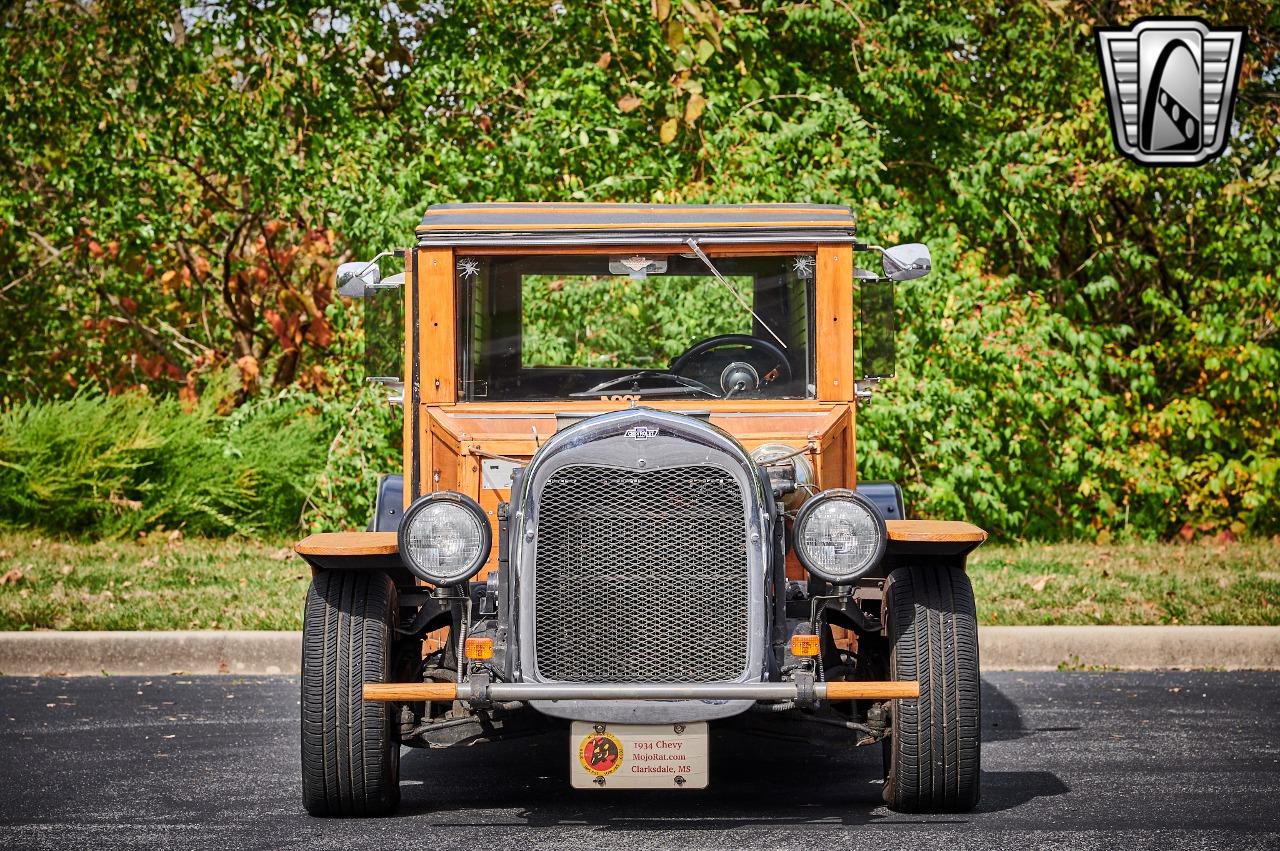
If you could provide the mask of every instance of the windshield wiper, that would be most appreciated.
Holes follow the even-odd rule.
[[[709,387],[699,381],[667,372],[652,370],[643,370],[635,373],[604,381],[587,390],[570,393],[570,398],[587,398],[612,390],[620,385],[635,381],[656,378],[670,380],[672,385],[664,387],[636,388],[623,391],[629,395],[644,396],[653,396],[674,393],[678,395],[688,395],[700,393],[712,398],[719,398]]]
[[[742,297],[727,281],[713,264],[709,257],[702,250],[696,239],[691,237],[687,239],[686,243],[711,272],[715,278],[760,324],[778,343],[784,349],[788,348],[783,340]]]

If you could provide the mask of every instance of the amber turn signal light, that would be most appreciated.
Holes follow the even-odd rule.
[[[487,660],[493,658],[493,642],[492,638],[482,637],[473,637],[466,640],[464,648],[464,654],[467,659],[472,661]]]
[[[814,635],[801,634],[791,635],[790,644],[791,654],[796,657],[815,657],[819,655],[820,651],[820,644],[819,637]]]

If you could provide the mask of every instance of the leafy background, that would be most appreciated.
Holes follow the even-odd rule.
[[[723,285],[711,276],[656,275],[640,281],[621,275],[602,277],[586,275],[521,275],[523,320],[522,363],[526,366],[574,366],[608,368],[664,369],[694,341],[725,334],[751,334],[751,315],[742,309],[728,288],[749,304],[752,297],[752,277],[728,274]]]
[[[1271,535],[1280,530],[1280,337],[1276,327],[1280,12],[1270,3],[1019,2],[536,2],[222,2],[28,2],[6,4],[0,22],[0,513],[15,524],[114,536],[174,524],[203,533],[362,525],[372,469],[395,467],[395,417],[360,390],[360,313],[333,300],[334,264],[404,243],[428,203],[477,200],[792,201],[852,203],[863,234],[881,244],[919,239],[933,246],[935,274],[899,288],[899,375],[859,417],[860,474],[903,481],[914,514],[968,518],[1009,539]],[[1250,27],[1231,143],[1227,154],[1200,169],[1139,168],[1113,151],[1091,30],[1149,14],[1191,14]]]

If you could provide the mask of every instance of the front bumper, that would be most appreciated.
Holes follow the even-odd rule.
[[[799,683],[783,682],[700,684],[470,683],[390,683],[364,684],[363,699],[367,701],[412,702],[446,702],[461,701],[473,703],[524,701],[556,701],[685,700],[812,701],[912,699],[919,697],[919,683],[915,681],[874,681]]]

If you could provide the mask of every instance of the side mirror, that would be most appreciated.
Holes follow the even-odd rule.
[[[923,277],[931,271],[931,255],[927,246],[919,243],[913,243],[894,246],[884,250],[882,256],[884,275],[892,281],[905,281]]]
[[[339,295],[354,298],[365,298],[367,289],[377,286],[381,281],[377,260],[344,263],[339,266],[336,276],[336,287]]]

